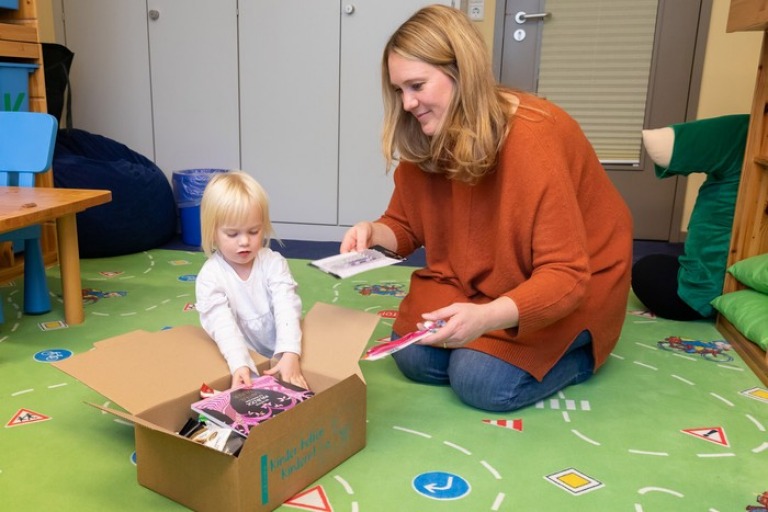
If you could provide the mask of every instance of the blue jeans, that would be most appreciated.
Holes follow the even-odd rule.
[[[408,378],[417,382],[436,385],[449,385],[463,402],[475,408],[496,412],[511,411],[533,404],[568,386],[586,381],[593,375],[594,363],[590,333],[585,330],[580,333],[563,356],[540,382],[524,370],[493,356],[470,349],[450,349],[414,344],[392,355],[400,371]],[[393,332],[393,339],[399,337]]]

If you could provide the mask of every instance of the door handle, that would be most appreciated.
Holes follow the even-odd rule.
[[[523,24],[529,20],[542,20],[551,14],[548,12],[538,13],[532,14],[528,14],[522,11],[516,13],[514,17],[515,21],[519,24]]]

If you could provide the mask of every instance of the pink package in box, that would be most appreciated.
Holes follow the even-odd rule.
[[[289,410],[301,402],[314,395],[312,391],[283,382],[272,376],[264,376],[254,378],[250,386],[245,386],[225,391],[191,404],[192,410],[204,416],[213,423],[234,429],[238,433],[247,437],[253,427],[282,412]]]

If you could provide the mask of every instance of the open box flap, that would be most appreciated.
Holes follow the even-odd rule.
[[[85,402],[86,404],[131,423],[138,424],[150,429],[163,432],[170,434],[175,434],[172,432],[159,426],[128,413],[105,406],[89,402]]]
[[[229,374],[229,370],[216,345],[199,326],[181,326],[155,333],[136,331],[97,343],[95,349],[74,356],[53,365],[110,399],[133,414],[137,414],[157,404],[176,397]]]
[[[379,321],[379,316],[370,313],[317,302],[305,316],[303,324],[302,368],[340,380],[356,373],[364,383],[365,382],[359,366],[360,357]]]
[[[135,331],[99,342],[94,349],[53,364],[59,369],[72,376],[136,416],[158,404],[186,394],[202,385],[230,375],[229,370],[216,345],[200,326],[180,326],[159,332]],[[322,303],[318,303],[306,314],[303,324],[303,345],[302,366],[310,371],[339,380],[353,374],[363,378],[358,361],[379,320],[377,315]]]
[[[109,338],[102,340],[97,341],[93,343],[94,348],[98,348],[108,346],[114,343],[124,343],[128,338],[132,338],[136,336],[145,334],[149,335],[152,332],[141,330],[136,330],[127,333]]]

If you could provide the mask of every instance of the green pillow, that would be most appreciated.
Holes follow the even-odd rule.
[[[728,272],[734,276],[739,282],[757,291],[768,294],[768,253],[759,255],[739,261],[728,268]]]
[[[711,302],[712,306],[734,325],[746,338],[760,346],[764,350],[768,350],[768,296],[753,290],[746,289],[719,296]]]

